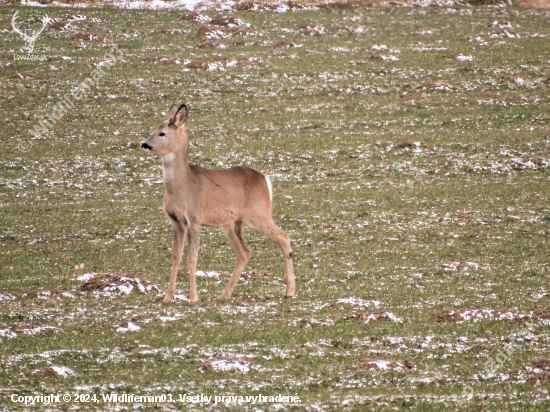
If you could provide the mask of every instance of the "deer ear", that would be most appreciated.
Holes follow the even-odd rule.
[[[184,124],[188,116],[188,112],[187,108],[185,104],[181,104],[178,108],[173,122],[175,126],[180,126]]]
[[[174,104],[173,104],[167,113],[165,117],[165,121],[166,119],[169,123],[173,123],[175,116],[178,110],[178,105]]]

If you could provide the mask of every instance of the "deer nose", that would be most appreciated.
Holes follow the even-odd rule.
[[[150,150],[153,148],[145,142],[142,142],[141,145],[142,148]]]

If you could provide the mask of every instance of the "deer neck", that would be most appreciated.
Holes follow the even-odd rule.
[[[172,192],[176,190],[179,185],[189,174],[190,170],[188,162],[188,150],[187,139],[185,144],[176,152],[162,156],[163,178],[166,190]]]

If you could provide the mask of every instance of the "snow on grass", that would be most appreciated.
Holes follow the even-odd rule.
[[[0,325],[0,336],[8,338],[14,338],[18,337],[18,334],[23,333],[29,335],[35,335],[45,333],[55,333],[60,332],[58,328],[50,326],[26,325],[15,325],[10,327],[5,325]]]
[[[408,360],[402,361],[384,360],[369,358],[365,358],[353,364],[348,366],[348,369],[363,370],[375,370],[383,372],[386,372],[391,370],[396,371],[407,371],[411,370],[416,369],[414,363]]]
[[[105,273],[87,273],[76,278],[76,280],[86,281],[85,283],[79,287],[78,291],[83,292],[92,292],[96,296],[106,296],[113,297],[123,293],[124,294],[129,294],[136,290],[142,293],[158,292],[160,291],[154,283],[146,280],[133,277],[120,275],[116,275]]]
[[[474,262],[461,261],[459,262],[442,263],[442,268],[447,271],[456,271],[460,270],[465,271],[472,269],[477,270],[480,266],[480,265]],[[486,267],[482,267],[483,269],[487,269]]]
[[[355,307],[369,307],[373,306],[376,310],[379,306],[381,301],[370,300],[366,300],[359,298],[352,297],[348,298],[342,298],[331,301],[321,307],[334,307],[332,308],[343,306],[347,306],[347,305]]]
[[[202,373],[210,371],[229,371],[234,370],[242,373],[246,373],[253,369],[256,370],[262,370],[266,369],[262,367],[249,360],[247,357],[241,356],[237,356],[233,357],[227,358],[222,358],[205,362],[201,364],[196,367]]]
[[[37,369],[32,372],[34,374],[49,376],[51,377],[56,376],[60,377],[65,378],[73,376],[77,376],[76,372],[75,372],[70,368],[65,366],[56,365],[52,366],[48,366]]]

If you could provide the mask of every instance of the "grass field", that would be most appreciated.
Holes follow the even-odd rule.
[[[26,409],[9,397],[69,393],[73,402],[50,404],[49,410],[140,409],[134,403],[103,403],[102,394],[172,395],[177,401],[179,394],[297,396],[301,402],[191,404],[180,402],[142,403],[143,410],[493,410],[548,410],[548,374],[532,364],[550,356],[550,313],[545,312],[531,324],[497,319],[496,313],[529,317],[537,304],[549,310],[550,162],[550,12],[507,8],[352,8],[263,12],[249,11],[203,12],[202,16],[238,16],[237,27],[211,26],[179,19],[183,12],[124,10],[108,8],[70,9],[3,6],[0,11],[3,44],[0,59],[1,126],[0,197],[0,410]],[[139,143],[159,124],[170,105],[184,103],[189,106],[190,162],[214,169],[245,164],[271,177],[274,188],[274,220],[292,239],[297,287],[295,299],[284,299],[283,259],[279,250],[266,238],[247,230],[244,234],[253,253],[246,269],[261,274],[249,282],[239,282],[230,301],[218,300],[236,261],[234,253],[220,229],[202,228],[198,268],[206,272],[198,281],[199,302],[187,304],[188,278],[178,279],[178,299],[166,305],[156,299],[166,290],[171,263],[171,226],[161,210],[163,192],[161,160],[139,149]],[[158,285],[159,292],[104,295],[76,290],[85,282],[76,278],[87,273],[129,273]],[[26,19],[46,13],[59,25],[46,29],[36,41],[34,54],[47,56],[45,61],[13,60],[25,43],[10,27],[16,9],[23,26]],[[105,73],[52,128],[36,137],[31,131],[63,96],[92,76],[99,65]],[[486,313],[491,319],[436,322],[431,312],[450,308],[505,309]],[[240,356],[242,370],[200,372],[199,364]],[[75,374],[66,379],[34,371],[53,365],[69,367]],[[76,395],[95,395],[101,401],[73,403]],[[361,359],[393,361],[386,369]],[[141,328],[124,333],[124,321]],[[30,329],[26,325],[50,326],[56,329]],[[374,311],[380,319],[361,321]],[[25,407],[42,411],[43,404]]]

